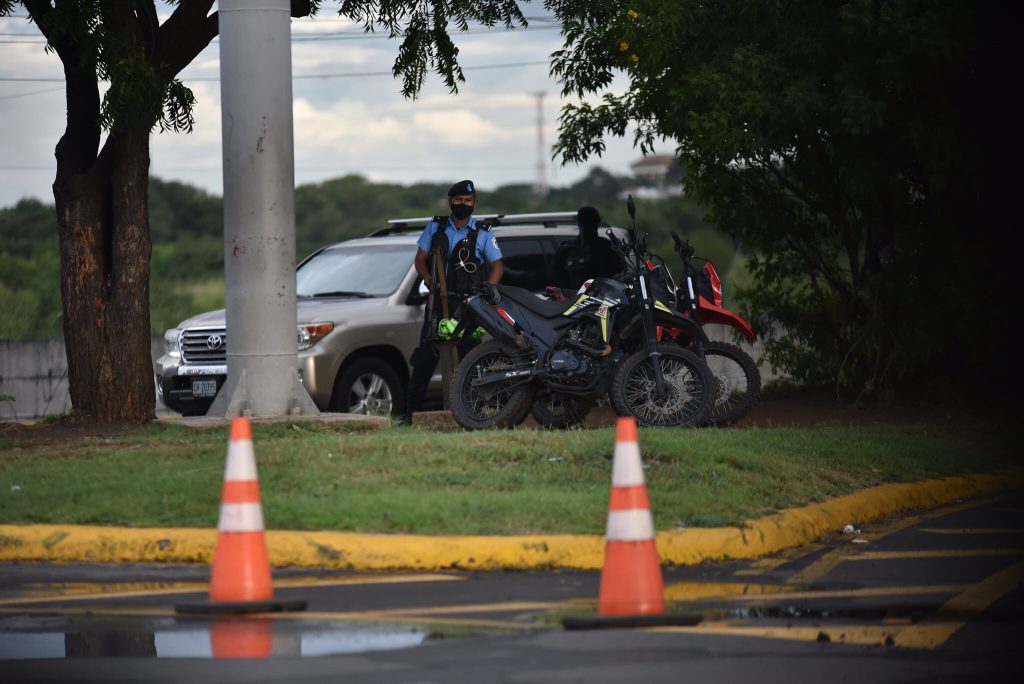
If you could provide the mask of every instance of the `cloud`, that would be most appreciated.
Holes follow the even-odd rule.
[[[412,121],[416,131],[436,138],[449,145],[472,149],[483,148],[507,137],[505,130],[496,126],[473,111],[464,110],[454,111],[418,111],[413,114]]]
[[[292,64],[293,74],[299,75],[306,74],[326,73],[330,71],[344,71],[345,67],[356,65],[361,66],[369,64],[376,64],[379,60],[378,51],[355,46],[350,44],[325,46],[319,43],[292,43]]]
[[[400,145],[407,142],[410,132],[405,124],[394,116],[385,116],[364,101],[341,100],[326,108],[317,108],[309,101],[301,98],[296,100],[293,108],[296,144],[297,150],[325,153],[335,152],[348,154],[377,149],[381,146]]]
[[[206,82],[185,83],[192,89],[196,102],[193,112],[195,123],[192,133],[160,132],[156,130],[150,137],[151,159],[151,174],[166,179],[181,179],[214,192],[220,192],[222,183],[221,114],[219,84]]]
[[[548,59],[550,53],[562,47],[562,41],[557,30],[528,30],[507,31],[495,28],[485,34],[463,34],[455,33],[452,37],[459,49],[459,58],[462,63],[485,63],[498,57],[502,60],[528,61]]]
[[[419,107],[434,110],[460,110],[471,106],[475,111],[488,110],[516,110],[520,112],[529,111],[536,106],[536,97],[532,94],[524,92],[520,93],[489,93],[472,89],[461,90],[460,95],[454,97],[449,94],[436,94],[416,100]]]
[[[296,179],[302,184],[353,173],[386,182],[449,181],[471,176],[481,188],[534,181],[538,156],[544,161],[552,184],[568,184],[585,175],[592,164],[557,168],[549,163],[550,150],[537,151],[535,92],[544,91],[544,146],[555,143],[558,113],[563,103],[559,85],[548,76],[546,65],[467,71],[457,97],[449,94],[437,74],[431,73],[417,101],[401,97],[401,82],[389,76],[293,80]],[[57,88],[54,92],[0,100],[0,117],[7,125],[0,128],[0,208],[28,194],[52,202],[51,185],[54,175],[53,150],[66,125],[62,81],[30,83],[0,82],[0,97]],[[219,78],[219,44],[215,40],[187,69],[182,79],[197,96],[193,134],[154,134],[151,139],[152,172],[159,177],[191,183],[214,193],[221,193],[222,171],[220,87]],[[390,72],[399,43],[395,40],[292,40],[293,74]],[[454,34],[463,67],[538,61],[546,62],[551,51],[562,46],[558,31],[497,31],[481,34]],[[0,44],[0,76],[62,79],[61,60],[38,44]],[[361,28],[339,18],[327,3],[318,19],[293,21],[293,37],[361,36]],[[627,173],[628,163],[639,157],[628,139],[612,139],[603,158],[592,161],[615,173]],[[0,21],[0,29],[37,35],[35,26],[9,19]],[[627,84],[617,79],[612,89],[621,93]]]
[[[312,17],[296,18],[291,19],[291,30],[293,37],[305,34],[343,33],[348,34],[362,34],[362,26],[349,19],[340,17],[335,13],[329,10],[322,10],[319,14]]]

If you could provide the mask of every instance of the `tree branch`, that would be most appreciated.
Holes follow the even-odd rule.
[[[55,149],[57,164],[56,184],[71,175],[87,171],[96,160],[100,137],[100,99],[97,81],[95,60],[83,47],[81,38],[77,39],[72,33],[60,28],[71,23],[72,19],[68,16],[75,11],[75,3],[57,2],[55,7],[46,0],[25,0],[24,6],[42,33],[63,63],[66,84],[67,126]]]
[[[158,30],[153,62],[156,70],[162,79],[170,81],[196,57],[218,35],[219,29],[218,13],[209,14],[214,0],[191,0],[179,3],[173,13]]]

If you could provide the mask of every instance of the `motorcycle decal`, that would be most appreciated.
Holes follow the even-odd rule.
[[[570,316],[577,311],[589,305],[591,299],[587,294],[582,294],[573,305],[568,308],[562,315],[565,316]]]
[[[608,343],[609,341],[608,318],[609,307],[612,303],[605,301],[597,310],[595,313],[600,322],[602,339],[603,342]]]
[[[514,319],[501,307],[496,307],[496,311],[501,315],[504,320],[514,327],[515,327],[516,323]]]
[[[705,264],[705,270],[708,274],[713,296],[713,304],[719,307],[723,307],[723,295],[721,282],[714,268],[710,262]]]
[[[671,309],[660,301],[655,300],[654,304],[654,308],[663,311],[667,313],[672,313]]]

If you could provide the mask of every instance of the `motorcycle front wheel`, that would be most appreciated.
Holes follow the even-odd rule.
[[[533,383],[514,378],[479,385],[481,379],[491,374],[514,370],[529,370],[533,365],[533,357],[504,342],[490,341],[475,347],[459,364],[450,387],[450,405],[453,415],[460,426],[471,430],[489,428],[512,427],[523,422],[530,410],[537,389]]]
[[[545,390],[537,394],[532,406],[531,413],[534,418],[541,427],[552,429],[567,429],[582,426],[587,415],[594,405],[593,401]]]
[[[722,342],[709,342],[705,347],[705,359],[713,375],[713,398],[702,424],[707,426],[724,427],[731,425],[747,415],[759,398],[761,386],[761,378],[757,367],[752,358],[738,346]]]
[[[711,404],[712,398],[713,377],[706,363],[695,354],[674,344],[660,343],[656,346],[664,383],[662,394],[658,394],[651,360],[646,350],[634,353],[621,365],[612,382],[611,401],[619,416],[634,416],[640,425],[654,427],[685,427],[699,424]]]

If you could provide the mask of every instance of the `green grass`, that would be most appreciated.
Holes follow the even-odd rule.
[[[375,432],[341,433],[315,424],[255,425],[254,440],[267,528],[453,534],[602,533],[606,519],[614,429],[561,432],[521,430],[450,433],[404,428]],[[641,430],[640,441],[657,529],[734,524],[784,508],[826,499],[883,483],[912,481],[1014,465],[1016,454],[1005,434],[993,430],[916,427],[714,430]],[[0,521],[7,523],[64,523],[143,526],[211,527],[216,525],[226,448],[226,429],[197,432],[158,422],[133,435],[34,446],[11,437],[0,438]]]

